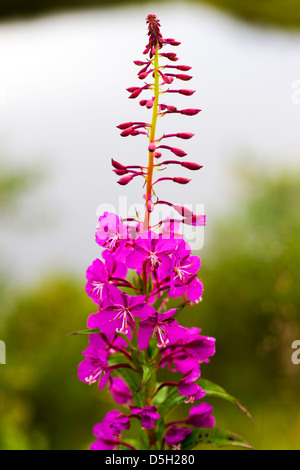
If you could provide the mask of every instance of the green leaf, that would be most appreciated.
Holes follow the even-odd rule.
[[[178,391],[177,387],[171,388],[173,389],[168,388],[168,393],[165,400],[157,405],[158,407],[158,411],[161,417],[165,416],[176,406],[183,403],[186,398],[178,393]],[[157,403],[153,399],[153,404]]]
[[[86,329],[75,332],[70,333],[66,336],[77,335],[86,335],[99,333],[101,332],[99,328],[94,328],[96,329]]]
[[[148,381],[152,375],[155,369],[155,364],[150,365],[152,366],[142,365],[143,371],[142,379],[140,384],[136,392],[139,392],[144,386]]]
[[[208,396],[217,397],[223,399],[237,406],[240,410],[244,412],[249,419],[253,421],[252,417],[248,411],[236,398],[229,394],[220,386],[206,379],[201,378],[197,380],[198,385],[206,392],[205,398],[206,397],[210,397]]]
[[[230,446],[241,447],[254,450],[242,437],[236,434],[226,430],[215,428],[199,428],[191,433],[187,438],[182,441],[181,446],[182,450],[194,449],[197,445],[210,445],[216,447],[221,447]]]
[[[143,394],[139,393],[137,393],[137,389],[139,388],[140,380],[139,375],[134,371],[130,369],[124,368],[120,368],[115,370],[118,376],[122,378],[130,388],[132,394],[133,400],[134,405],[143,408],[144,406],[144,399]]]
[[[132,393],[133,401],[135,406],[144,407],[144,402],[142,393],[136,393],[140,383],[140,374],[133,370],[125,367],[120,368],[114,369],[114,373],[123,379],[129,387]],[[118,364],[124,362],[124,357],[121,353],[117,353],[112,355],[108,358],[109,365],[113,365]]]

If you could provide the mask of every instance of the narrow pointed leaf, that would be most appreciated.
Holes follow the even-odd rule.
[[[136,389],[137,394],[144,386],[148,381],[153,373],[155,369],[155,364],[154,364],[150,366],[145,365],[141,366],[143,367],[143,374],[141,382],[137,390]]]
[[[248,449],[253,449],[243,438],[236,434],[226,430],[215,428],[199,428],[191,433],[187,438],[182,441],[181,445],[181,449],[184,450],[193,449],[199,445],[210,445],[214,447],[225,447],[229,446],[234,447],[240,447]]]
[[[75,332],[70,333],[66,336],[79,335],[86,335],[99,333],[101,332],[99,328],[94,328],[96,329],[86,329]]]
[[[244,412],[249,419],[253,421],[252,417],[248,411],[236,398],[229,394],[220,386],[206,379],[201,378],[197,380],[197,382],[206,393],[205,397],[207,397],[211,396],[220,398],[232,403],[233,404],[237,406],[240,410]]]

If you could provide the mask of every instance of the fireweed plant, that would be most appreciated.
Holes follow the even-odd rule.
[[[170,46],[179,46],[179,42],[172,38],[164,39],[160,31],[160,21],[151,13],[146,19],[149,40],[144,51],[145,59],[133,61],[139,67],[138,78],[145,84],[128,88],[130,99],[138,98],[145,91],[149,96],[138,103],[153,112],[151,122],[126,122],[117,126],[123,137],[145,135],[147,140],[148,165],[127,165],[112,159],[113,170],[118,176],[119,185],[126,185],[139,176],[144,182],[145,213],[141,217],[122,219],[116,214],[106,212],[100,216],[95,236],[96,242],[102,249],[102,260],[96,258],[86,271],[86,291],[96,305],[97,311],[89,316],[86,330],[76,333],[89,334],[89,345],[83,352],[84,359],[78,366],[79,379],[89,385],[96,384],[100,390],[107,388],[118,407],[108,412],[92,430],[97,439],[90,445],[93,450],[192,449],[200,444],[249,446],[240,437],[230,432],[216,428],[212,405],[203,401],[204,397],[217,396],[232,402],[248,414],[239,402],[220,387],[201,377],[201,363],[207,363],[215,353],[215,338],[202,336],[199,328],[181,326],[177,319],[184,307],[198,304],[202,300],[203,284],[197,276],[200,266],[200,257],[192,255],[190,246],[179,232],[180,225],[205,226],[205,216],[196,214],[184,207],[160,200],[155,191],[160,182],[168,180],[183,186],[191,180],[186,177],[155,177],[155,172],[177,164],[188,170],[195,171],[203,167],[197,163],[183,160],[186,154],[182,149],[164,144],[175,138],[182,140],[193,138],[193,133],[185,132],[157,135],[157,118],[176,113],[189,117],[198,114],[201,109],[191,108],[180,109],[160,101],[161,96],[175,93],[185,96],[193,96],[194,90],[173,86],[174,81],[187,82],[193,77],[187,74],[191,67],[177,64],[178,58],[175,52],[163,51]],[[163,219],[151,226],[151,213],[159,203],[171,207],[179,217]],[[166,416],[179,405],[185,407],[186,419],[171,421]],[[126,432],[134,422],[141,428],[139,439],[126,439]],[[180,299],[177,307],[168,309],[168,299]],[[174,380],[158,381],[158,377],[173,376]],[[162,159],[163,152],[173,154],[172,159]]]

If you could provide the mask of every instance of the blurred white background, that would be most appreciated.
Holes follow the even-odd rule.
[[[142,202],[142,184],[138,178],[125,188],[116,184],[117,177],[111,170],[111,158],[127,164],[147,161],[147,142],[143,136],[121,138],[116,127],[120,122],[150,120],[152,112],[140,107],[137,100],[129,100],[126,87],[140,85],[133,60],[142,59],[147,40],[145,19],[148,13],[155,13],[160,18],[163,36],[176,38],[182,44],[177,48],[169,48],[179,56],[178,64],[192,65],[193,80],[178,86],[198,90],[192,97],[166,95],[166,103],[178,104],[180,108],[194,107],[203,109],[195,118],[178,115],[168,116],[158,122],[158,132],[194,131],[195,135],[190,141],[169,140],[167,144],[182,148],[189,153],[186,159],[205,166],[200,172],[182,171],[181,175],[192,176],[192,182],[187,186],[178,186],[168,181],[157,191],[161,198],[182,204],[204,204],[207,221],[205,237],[209,237],[210,220],[221,211],[227,211],[232,203],[236,203],[236,182],[231,164],[241,158],[267,173],[299,165],[299,127],[300,105],[294,95],[300,75],[299,59],[300,35],[242,25],[231,18],[206,8],[176,3],[157,5],[123,9],[99,10],[56,15],[24,22],[5,23],[0,26],[0,54],[1,60],[0,83],[1,94],[0,115],[1,122],[0,141],[1,155],[11,169],[31,165],[43,168],[46,176],[35,189],[23,195],[19,212],[10,215],[10,222],[1,228],[1,250],[16,280],[30,282],[46,271],[75,271],[84,277],[86,267],[99,253],[99,248],[94,242],[94,231],[97,223],[96,210],[100,204],[112,204],[118,211],[118,197],[128,195],[128,205]]]

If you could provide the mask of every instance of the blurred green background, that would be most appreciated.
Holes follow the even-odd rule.
[[[298,28],[300,25],[300,9],[298,0],[250,0],[242,2],[238,0],[194,0],[194,3],[203,3],[229,12],[244,20],[251,22],[255,22],[259,24],[274,25],[287,28]],[[2,18],[19,18],[51,12],[72,9],[84,9],[88,7],[105,7],[143,4],[153,5],[153,2],[134,0],[129,1],[125,0],[89,0],[85,2],[81,0],[57,0],[53,1],[43,0],[42,1],[30,0],[25,3],[21,1],[16,1],[2,0],[0,10]]]
[[[291,343],[300,337],[300,259],[300,184],[300,171],[261,171],[242,158],[231,167],[236,183],[236,203],[210,221],[210,236],[200,254],[202,261],[201,275],[205,286],[204,301],[182,317],[182,324],[199,326],[205,334],[217,338],[217,354],[203,369],[203,376],[216,382],[243,402],[254,418],[254,424],[230,404],[211,399],[218,425],[243,435],[256,449],[300,449],[300,410],[299,405],[300,367],[291,362]],[[87,449],[93,438],[91,432],[96,416],[99,422],[106,408],[114,406],[110,397],[105,391],[99,392],[97,387],[88,387],[77,379],[77,367],[88,340],[83,336],[67,336],[69,332],[83,329],[88,316],[95,308],[84,292],[85,277],[63,272],[50,272],[38,281],[24,286],[15,280],[8,261],[0,248],[2,263],[0,274],[0,339],[5,340],[7,351],[7,364],[0,367],[0,449]],[[300,3],[295,0],[260,0],[241,2],[234,0],[212,0],[206,2],[225,9],[247,21],[283,28],[300,28]],[[4,158],[0,176],[0,212],[1,226],[5,227],[20,216],[19,204],[23,197],[43,182],[43,175],[32,167],[12,168]],[[49,12],[55,10],[108,4],[98,1],[83,2],[67,0],[62,2],[1,2],[0,16],[3,20]]]

